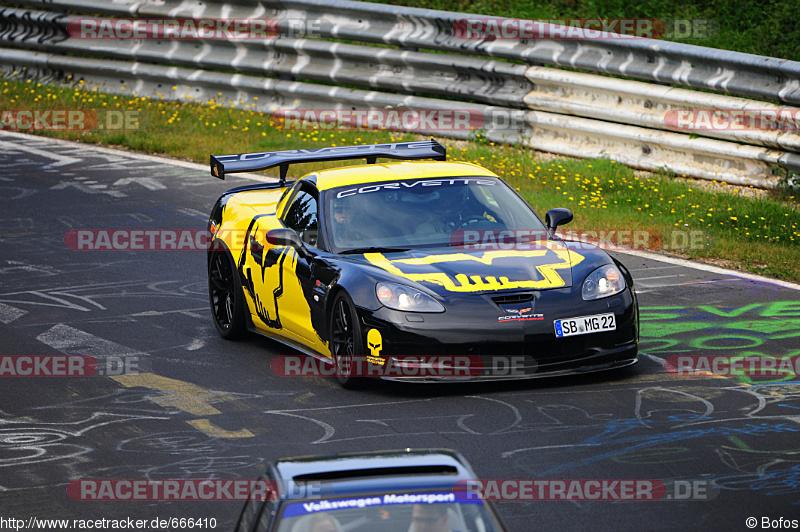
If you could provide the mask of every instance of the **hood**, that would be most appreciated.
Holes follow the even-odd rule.
[[[582,255],[555,241],[544,241],[527,245],[521,249],[497,250],[468,250],[450,247],[412,250],[407,252],[371,253],[353,257],[359,261],[373,266],[400,278],[397,282],[414,281],[442,296],[512,290],[545,290],[571,287],[573,282],[572,267],[585,260]]]

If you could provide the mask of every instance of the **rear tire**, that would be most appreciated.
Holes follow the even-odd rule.
[[[330,328],[330,337],[331,353],[336,370],[336,378],[342,387],[351,389],[361,387],[365,384],[365,378],[354,376],[353,372],[364,365],[357,362],[364,359],[363,350],[362,332],[353,303],[347,294],[343,292],[336,296],[333,304]]]
[[[209,298],[215,326],[218,332],[223,338],[231,340],[243,338],[247,332],[244,296],[235,264],[228,250],[216,250],[211,253],[208,272],[209,284]]]

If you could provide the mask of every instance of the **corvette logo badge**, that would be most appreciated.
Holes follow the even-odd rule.
[[[516,322],[523,321],[544,321],[544,314],[520,314],[518,315],[507,315],[498,317],[498,323]]]

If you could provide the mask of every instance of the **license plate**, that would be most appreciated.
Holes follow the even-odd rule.
[[[557,337],[562,337],[616,330],[615,314],[611,313],[557,320],[554,321],[555,333]]]

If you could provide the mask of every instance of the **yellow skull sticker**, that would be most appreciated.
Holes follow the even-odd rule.
[[[367,360],[371,363],[381,365],[385,363],[384,359],[379,355],[383,347],[382,342],[382,336],[379,330],[375,329],[369,329],[367,336],[367,346],[371,354],[367,356]]]

